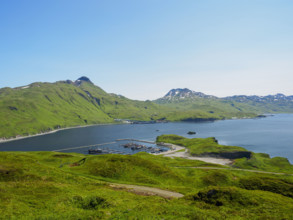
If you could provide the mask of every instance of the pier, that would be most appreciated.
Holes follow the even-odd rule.
[[[152,144],[156,144],[156,142],[143,140],[133,139],[118,139],[115,141],[132,141],[146,143]]]
[[[125,154],[125,152],[117,151],[119,150],[108,149],[108,148],[106,149],[98,148],[96,149],[89,149],[88,152],[90,154]]]
[[[161,143],[157,143],[153,141],[142,140],[127,138],[123,139],[117,139],[116,141],[98,144],[80,146],[76,147],[66,148],[61,149],[53,150],[53,152],[59,152],[71,150],[87,148],[88,153],[91,154],[127,154],[129,153],[114,149],[110,149],[107,147],[102,147],[104,146],[114,144],[119,144],[116,142],[125,141],[129,141],[133,143],[131,143],[122,144],[121,147],[128,148],[132,150],[139,150],[151,153],[160,153],[167,150],[165,150],[161,148],[158,148],[134,143],[132,142],[138,142],[162,146],[167,147],[172,149],[173,148],[169,144]]]
[[[77,147],[67,148],[55,150],[53,150],[53,152],[57,152],[69,150],[78,149],[96,147],[106,145],[114,144],[117,142],[110,142],[106,143],[92,145],[82,146]]]
[[[167,148],[172,148],[172,144],[165,143],[161,142],[157,143],[158,142],[144,140],[132,139],[127,138],[125,139],[118,139],[115,141],[132,141],[144,143],[153,144],[160,146],[169,147]]]

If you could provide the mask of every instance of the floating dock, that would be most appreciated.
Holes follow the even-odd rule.
[[[156,142],[143,140],[133,139],[118,139],[115,141],[132,141],[146,143],[152,144],[156,144]]]

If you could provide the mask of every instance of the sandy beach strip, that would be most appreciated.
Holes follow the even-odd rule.
[[[154,154],[155,155],[162,155],[166,157],[172,157],[170,158],[178,157],[191,160],[199,160],[204,162],[217,164],[222,165],[231,165],[233,162],[233,160],[223,158],[207,157],[201,157],[191,156],[188,152],[188,150],[184,147],[176,145],[171,145],[170,143],[170,146],[171,150],[165,152]],[[184,151],[181,150],[185,149],[184,150]]]
[[[18,135],[17,137],[7,138],[0,138],[0,143],[8,142],[17,140],[29,138],[39,136],[55,133],[63,130],[74,129],[78,128],[82,128],[94,126],[114,125],[119,124],[123,124],[121,123],[109,123],[107,124],[98,124],[84,125],[80,125],[69,127],[61,128],[45,132],[35,134],[31,135],[24,136]]]

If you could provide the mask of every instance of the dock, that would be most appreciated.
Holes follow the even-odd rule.
[[[143,140],[133,139],[118,139],[115,141],[132,141],[146,143],[152,144],[156,144],[156,142]]]

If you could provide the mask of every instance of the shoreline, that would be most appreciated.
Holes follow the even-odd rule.
[[[61,128],[53,130],[47,132],[39,133],[31,135],[25,136],[21,136],[10,138],[0,138],[0,144],[2,143],[14,141],[23,139],[30,138],[38,136],[46,135],[51,134],[64,130],[66,130],[78,128],[82,128],[96,126],[113,125],[117,125],[122,124],[124,123],[106,123],[108,124],[102,123],[104,124],[98,124],[84,125],[80,125],[69,127]]]
[[[233,160],[224,158],[206,157],[199,157],[191,156],[188,152],[187,148],[185,147],[180,146],[172,144],[170,144],[170,150],[165,152],[155,154],[155,153],[151,155],[163,155],[164,157],[168,157],[172,158],[177,157],[186,159],[191,160],[197,160],[205,162],[210,163],[227,166],[231,165],[233,162]],[[186,151],[181,151],[184,149]]]

